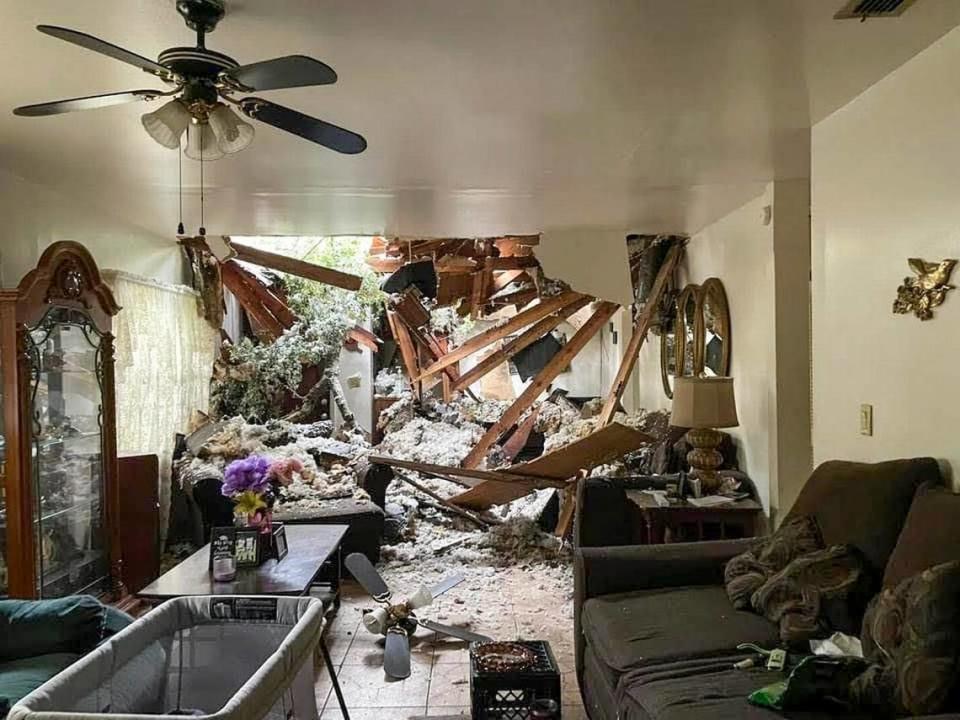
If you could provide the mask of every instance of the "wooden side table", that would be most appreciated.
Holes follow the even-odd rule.
[[[647,544],[753,537],[757,531],[757,521],[763,507],[753,499],[746,499],[711,507],[696,507],[684,501],[675,501],[667,506],[660,506],[650,494],[639,490],[628,490],[625,495],[639,510],[643,518],[644,526],[643,536]]]

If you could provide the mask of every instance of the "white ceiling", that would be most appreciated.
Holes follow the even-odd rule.
[[[805,177],[809,166],[808,128],[960,23],[960,1],[920,0],[900,20],[833,21],[838,0],[228,0],[228,15],[207,43],[243,63],[291,53],[311,54],[333,66],[341,78],[335,86],[264,93],[271,99],[363,133],[370,148],[360,156],[342,156],[260,124],[252,147],[236,156],[207,165],[207,227],[211,233],[256,234],[377,233],[478,236],[552,228],[595,227],[652,232],[693,231],[757,195],[771,178]],[[0,165],[25,178],[57,187],[162,235],[173,235],[177,209],[177,156],[151,142],[139,126],[138,115],[157,105],[138,104],[43,118],[16,118],[8,111],[20,104],[159,85],[141,71],[35,32],[38,22],[72,27],[154,58],[164,48],[193,42],[170,0],[0,0],[0,88]],[[196,226],[197,165],[184,160],[189,230]]]

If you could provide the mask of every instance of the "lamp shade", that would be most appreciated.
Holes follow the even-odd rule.
[[[733,427],[739,424],[735,405],[733,381],[732,377],[675,377],[671,424],[678,427],[693,428],[710,428]]]
[[[178,100],[170,100],[155,111],[141,115],[141,121],[146,131],[156,142],[165,147],[172,149],[178,148],[180,144],[180,137],[187,128],[191,121],[191,115],[184,105]]]
[[[217,139],[213,131],[207,123],[200,124],[192,122],[187,129],[187,144],[184,154],[191,159],[209,161],[221,159],[224,155],[218,144]]]
[[[223,104],[220,104],[209,113],[208,121],[221,150],[226,153],[235,153],[244,149],[252,142],[255,132],[254,127],[240,118],[236,113]]]

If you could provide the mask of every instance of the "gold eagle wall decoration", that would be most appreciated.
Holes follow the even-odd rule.
[[[957,259],[946,259],[939,262],[930,263],[918,258],[911,258],[907,260],[911,269],[916,273],[916,277],[906,277],[901,285],[897,289],[897,297],[893,303],[893,312],[899,314],[914,313],[920,320],[925,321],[933,318],[933,309],[943,303],[947,292],[955,288],[949,282],[952,273],[958,261]]]

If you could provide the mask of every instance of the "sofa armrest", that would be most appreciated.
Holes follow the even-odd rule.
[[[726,562],[755,545],[756,538],[669,544],[577,548],[574,555],[575,573],[579,601],[602,595],[639,590],[690,585],[719,584],[723,582],[723,569]]]
[[[92,596],[82,595],[39,601],[11,600],[0,601],[0,637],[4,638],[0,646],[0,661],[14,660],[56,653],[83,654],[94,648],[100,640],[103,627],[105,606]]]

